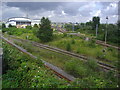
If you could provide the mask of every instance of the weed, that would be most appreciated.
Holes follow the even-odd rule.
[[[70,43],[67,43],[66,48],[67,51],[71,51],[71,47]]]

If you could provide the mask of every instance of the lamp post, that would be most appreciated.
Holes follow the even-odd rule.
[[[106,27],[105,38],[105,43],[106,45],[107,37],[107,29],[108,19],[108,15],[106,18]]]

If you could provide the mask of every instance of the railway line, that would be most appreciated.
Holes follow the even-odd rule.
[[[114,46],[106,43],[105,45],[104,41],[98,40],[96,40],[96,44],[102,45],[103,46],[110,47],[120,50],[120,47]],[[67,33],[68,32],[65,30],[61,30],[63,29],[59,28],[56,30],[63,33]],[[81,35],[77,33],[73,33],[73,34],[68,33],[70,35],[72,35],[82,37]],[[88,38],[91,39],[93,38]]]
[[[77,54],[67,51],[54,47],[47,45],[46,45],[36,42],[28,40],[19,39],[15,39],[18,41],[19,40],[23,42],[23,41],[32,43],[33,45],[41,48],[49,50],[54,52],[61,53],[62,54],[71,56],[77,58],[81,60],[85,61],[89,60],[87,59],[89,58],[82,55]],[[115,66],[114,66],[107,64],[106,64],[101,61],[97,61],[98,65],[102,68],[106,70],[115,70]]]
[[[44,64],[44,66],[48,68],[54,72],[58,77],[63,78],[68,81],[75,81],[76,78],[71,75],[70,75],[62,70],[62,69],[59,68],[43,60],[41,60]],[[17,45],[13,43],[7,39],[3,37],[1,37],[4,41],[16,48],[20,51],[30,56],[31,58],[36,59],[37,59],[37,57],[32,55],[31,53],[27,52],[28,51],[24,49]]]
[[[18,40],[32,43],[33,45],[41,48],[49,50],[55,52],[67,55],[77,58],[80,58],[78,59],[86,61],[89,59],[87,57],[80,55],[74,53],[59,49],[60,48],[57,48],[46,45],[36,42],[28,40],[19,39],[15,39],[18,41]],[[61,69],[43,60],[41,61],[43,61],[45,66],[53,71],[58,77],[66,79],[68,81],[74,81],[75,79],[76,78],[68,74]],[[97,61],[98,65],[106,71],[111,70],[117,71],[118,72],[115,67],[108,64],[102,63],[104,62]],[[13,46],[20,50],[21,51],[31,56],[31,57],[36,59],[38,57],[34,56],[28,52],[24,49],[23,49],[20,47],[12,43],[3,37],[1,38],[3,39]],[[120,77],[120,74],[117,75]]]

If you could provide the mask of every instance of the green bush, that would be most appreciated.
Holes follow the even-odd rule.
[[[75,44],[75,40],[73,38],[71,41],[71,44]]]
[[[66,33],[63,33],[63,38],[68,36],[67,35]]]
[[[71,47],[70,43],[67,43],[66,48],[67,51],[71,51]]]
[[[75,76],[76,77],[82,78],[83,77],[87,76],[87,71],[88,73],[87,69],[88,68],[86,68],[82,65],[80,64],[82,63],[72,60],[70,61],[65,63],[65,70],[69,73]]]
[[[88,45],[89,47],[94,48],[96,47],[96,44],[94,39],[93,39],[89,41]]]
[[[42,62],[41,61],[41,60],[34,59],[34,60],[30,57],[29,56],[22,53],[13,47],[9,45],[8,45],[5,43],[3,43],[3,51],[4,49],[3,61],[7,61],[4,64],[4,70],[7,66],[6,72],[4,74],[3,72],[2,79],[2,88],[52,88],[63,87],[63,88],[67,86],[67,82],[65,82],[65,80],[58,79],[54,74],[44,67]],[[20,64],[17,64],[18,63]]]
[[[99,68],[97,61],[93,59],[88,59],[88,62],[87,60],[86,65],[90,68],[95,71],[98,70],[98,66]]]

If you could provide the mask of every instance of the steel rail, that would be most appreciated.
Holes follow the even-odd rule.
[[[76,78],[71,75],[67,73],[61,69],[43,60],[41,60],[47,68],[51,69],[55,74],[61,78],[63,78],[68,81],[75,81]],[[6,39],[7,38],[2,37],[1,38],[9,44],[13,46],[19,50],[20,51],[26,54],[35,59],[37,59],[37,57],[32,55],[31,53],[27,52],[28,51],[15,44]]]

